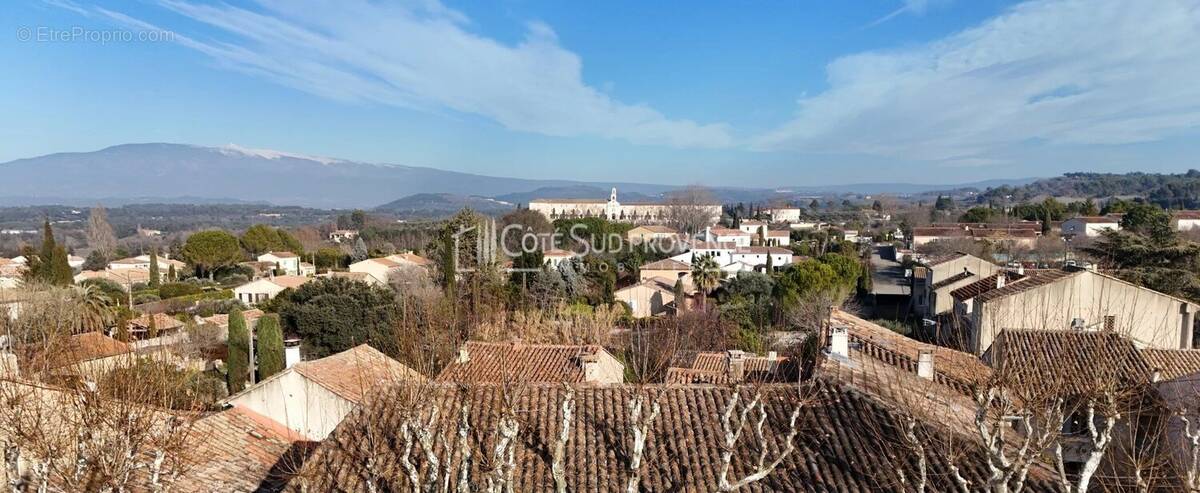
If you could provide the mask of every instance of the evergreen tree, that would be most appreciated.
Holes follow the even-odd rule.
[[[447,299],[454,300],[457,277],[455,257],[457,253],[453,236],[449,234],[444,234],[444,244],[442,250],[442,264],[441,266],[443,286]]]
[[[820,208],[820,204],[818,200],[814,199],[810,202],[809,207],[810,209],[815,211],[815,210]]]
[[[161,284],[161,280],[158,262],[158,249],[156,245],[151,249],[149,265],[149,287],[152,289],[158,289]]]
[[[257,336],[258,366],[258,381],[262,381],[283,370],[285,365],[283,339],[279,321],[275,315],[266,315],[259,319],[256,329]]]
[[[155,338],[159,336],[159,331],[157,325],[156,318],[155,314],[152,313],[147,315],[149,321],[148,334],[148,338]]]
[[[768,248],[767,257],[765,271],[768,275],[774,272],[773,257]]]
[[[357,239],[353,249],[352,256],[353,261],[357,262],[359,261],[368,260],[369,254],[366,244],[360,235]]]
[[[68,254],[63,246],[59,245],[54,248],[50,264],[44,265],[46,278],[49,283],[56,286],[69,286],[73,284],[73,271],[69,264]]]
[[[686,306],[686,295],[682,278],[678,278],[673,288],[673,294],[677,312],[684,310]]]
[[[174,264],[169,265],[167,277],[169,282],[175,282],[177,279],[177,273]]]
[[[230,395],[239,392],[245,388],[245,384],[248,378],[250,357],[249,336],[244,317],[240,309],[235,309],[228,314],[228,325],[226,375],[227,384]]]

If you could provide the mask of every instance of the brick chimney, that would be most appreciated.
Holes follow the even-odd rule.
[[[918,355],[917,375],[921,378],[932,380],[935,374],[934,369],[934,358],[931,350],[921,350]]]

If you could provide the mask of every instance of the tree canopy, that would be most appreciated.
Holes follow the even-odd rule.
[[[200,274],[211,274],[216,268],[232,265],[244,259],[240,245],[236,237],[224,231],[216,230],[210,230],[192,234],[187,239],[181,253],[184,259],[197,268]]]
[[[289,293],[281,294],[287,298],[280,306],[279,312],[282,323],[287,332],[301,337],[309,354],[318,358],[349,349],[364,342],[389,355],[396,355],[398,350],[393,332],[397,309],[393,294],[390,290],[343,278],[320,278],[307,283]]]
[[[256,224],[247,229],[240,237],[241,246],[251,255],[256,256],[271,251],[288,251],[298,254],[303,254],[303,247],[298,240],[285,230],[262,224]]]

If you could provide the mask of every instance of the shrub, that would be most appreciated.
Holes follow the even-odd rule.
[[[163,284],[159,289],[159,297],[162,299],[167,299],[197,294],[201,292],[202,288],[196,284],[175,282]]]

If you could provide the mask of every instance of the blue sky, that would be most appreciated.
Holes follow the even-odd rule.
[[[191,0],[20,0],[0,11],[0,58],[6,66],[0,80],[0,161],[62,151],[84,151],[132,141],[241,146],[507,176],[711,185],[772,186],[874,182],[952,183],[1002,177],[1049,176],[1069,171],[1182,171],[1194,166],[1200,143],[1200,2],[1193,0],[1130,1],[868,0],[857,2],[542,1],[538,0],[457,1],[265,0],[246,2]]]

